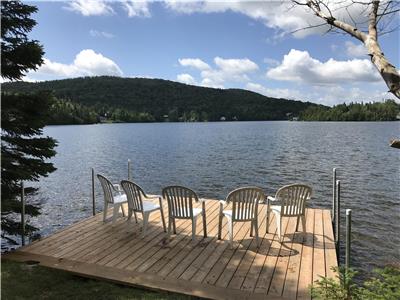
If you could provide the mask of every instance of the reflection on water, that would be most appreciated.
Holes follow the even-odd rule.
[[[91,214],[90,184],[91,166],[116,182],[127,178],[127,159],[132,159],[134,180],[150,193],[159,194],[164,186],[172,184],[185,185],[195,190],[201,197],[224,198],[230,190],[246,185],[256,185],[264,188],[268,194],[273,194],[282,185],[297,182],[309,183],[314,189],[314,196],[309,206],[331,208],[332,167],[338,168],[338,177],[342,183],[342,208],[353,208],[353,256],[355,266],[369,269],[374,266],[400,260],[398,248],[400,241],[400,199],[399,170],[400,150],[388,147],[389,140],[399,135],[399,123],[389,122],[354,123],[294,122],[227,122],[222,123],[107,124],[76,126],[49,126],[44,133],[59,140],[58,153],[53,160],[58,170],[40,182],[40,191],[37,196],[43,207],[41,216],[32,222],[40,227],[44,235]],[[101,210],[101,202],[99,197],[97,209]],[[95,188],[100,198],[100,185]]]

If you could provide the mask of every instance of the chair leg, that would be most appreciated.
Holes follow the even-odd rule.
[[[194,218],[193,216],[192,223],[192,240],[196,239],[195,238],[196,232],[197,219],[197,216],[195,216]]]
[[[254,223],[252,219],[251,224],[250,233],[250,237],[253,237],[253,233]]]
[[[301,216],[301,220],[302,224],[303,234],[307,233],[306,232],[306,218],[303,214],[303,216]]]
[[[256,240],[257,246],[258,248],[260,245],[259,236],[258,223],[258,219],[257,217],[254,221],[254,227]]]
[[[112,224],[114,225],[116,221],[119,211],[119,206],[121,205],[117,204],[114,204],[113,209],[113,215]]]
[[[172,220],[173,229],[173,233],[176,234],[176,222],[174,217]]]
[[[173,222],[171,216],[168,221],[168,229],[167,231],[168,237],[169,239],[171,235],[172,223]]]
[[[108,203],[106,201],[104,205],[103,216],[103,222],[106,222],[107,214],[108,207]]]
[[[136,212],[134,212],[135,222],[138,223],[137,215]]]
[[[218,232],[218,238],[220,241],[221,237],[222,227],[223,215],[221,211],[219,214]]]
[[[228,225],[229,235],[229,239],[230,247],[233,248],[233,223],[231,218],[227,218],[228,220]]]
[[[122,202],[120,206],[122,213],[123,217],[125,217],[125,213]]]
[[[127,223],[129,221],[130,223],[131,219],[133,213],[132,209],[129,209],[128,207],[128,212]]]
[[[269,231],[269,226],[270,216],[270,212],[269,208],[267,208],[266,221],[266,233],[270,232]]]
[[[282,219],[280,215],[275,215],[276,219],[277,226],[278,236],[280,242],[282,241],[281,236],[281,235]]]
[[[163,231],[166,232],[166,226],[164,216],[163,210],[160,206],[160,211],[161,219],[163,227]]]
[[[297,232],[298,230],[299,222],[299,218],[301,217],[297,216],[296,227],[295,231]]]
[[[144,238],[147,229],[148,221],[150,213],[151,212],[144,212],[143,215],[143,230],[142,235]]]
[[[206,215],[205,204],[206,203],[202,202],[202,214],[203,230],[203,235],[205,239],[207,236],[207,228]]]

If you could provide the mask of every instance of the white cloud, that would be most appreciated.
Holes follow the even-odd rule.
[[[224,59],[219,57],[215,57],[214,60],[215,63],[224,73],[237,74],[245,73],[254,71],[258,70],[258,65],[252,61],[247,58],[241,59]]]
[[[183,83],[192,85],[196,84],[196,81],[190,74],[184,73],[182,74],[177,75],[177,79],[178,81]]]
[[[317,103],[331,106],[336,105],[342,103],[359,102],[382,101],[386,99],[394,99],[394,96],[388,92],[384,92],[383,82],[381,85],[375,87],[369,88],[371,87],[366,88],[363,86],[357,86],[348,88],[341,86],[314,86],[311,91],[304,95],[303,99]],[[382,86],[382,89],[379,87]]]
[[[320,61],[311,57],[307,51],[301,51],[292,49],[284,58],[281,64],[267,72],[267,77],[277,80],[301,82],[306,82],[316,84],[333,84],[344,83],[367,82],[375,82],[381,80],[374,67],[370,61],[366,59],[356,59],[344,61],[337,61],[332,58],[325,62]]]
[[[111,38],[116,37],[113,34],[108,32],[95,30],[91,29],[89,32],[89,34],[93,37],[98,37]]]
[[[307,7],[295,5],[290,1],[200,1],[166,1],[165,6],[169,9],[182,14],[205,13],[220,13],[230,11],[243,14],[251,18],[264,23],[267,27],[275,29],[279,32],[278,36],[292,33],[296,38],[301,38],[311,34],[326,32],[329,27],[327,25],[300,30],[300,29],[321,24],[324,22],[319,18]],[[334,13],[337,19],[348,22],[352,24],[353,20],[358,24],[363,24],[368,18],[368,10],[365,10],[365,6],[359,3],[353,3],[349,0],[343,1],[330,1],[329,6]]]
[[[210,69],[210,66],[199,58],[184,58],[178,60],[181,66],[188,67],[192,67],[199,70],[205,70]]]
[[[203,86],[218,88],[224,88],[224,83],[227,81],[246,82],[249,81],[248,73],[251,73],[259,69],[258,65],[249,59],[248,58],[238,59],[226,59],[219,57],[215,57],[214,60],[215,67],[214,68],[209,65],[202,60],[198,58],[186,58],[178,60],[181,66],[186,67],[191,67],[199,71],[202,79],[200,84]],[[187,75],[192,75],[188,74],[184,74]]]
[[[122,4],[124,8],[127,12],[129,17],[151,17],[151,14],[149,8],[149,2],[147,1],[127,0],[122,2]]]
[[[78,53],[72,64],[65,64],[52,61],[44,57],[44,63],[37,71],[28,73],[27,77],[33,80],[47,80],[85,76],[98,76],[102,75],[121,76],[123,75],[123,73],[117,64],[112,60],[99,53],[97,53],[91,49],[86,49]]]
[[[114,14],[114,11],[111,6],[109,2],[102,0],[75,0],[68,2],[68,5],[63,8],[82,14],[84,16],[90,16],[109,15]]]
[[[350,41],[347,41],[345,42],[346,52],[349,57],[365,57],[367,54],[368,53],[364,45],[360,43],[360,44],[357,45]]]
[[[363,86],[357,86],[349,88],[341,86],[305,86],[303,85],[298,89],[292,87],[286,88],[269,88],[257,83],[250,82],[246,84],[246,89],[271,97],[307,101],[331,106],[346,102],[347,103],[365,101],[363,102],[374,101],[381,101],[387,99],[394,99],[394,96],[387,92],[382,92],[384,89],[383,84],[367,88]],[[379,89],[381,85],[383,89]]]
[[[321,23],[316,16],[308,12],[302,7],[296,7],[289,9],[291,6],[291,2],[281,1],[237,1],[239,2],[232,1],[210,2],[212,1],[194,2],[172,1],[166,1],[166,7],[178,13],[186,14],[201,13],[220,13],[228,11],[232,11],[237,13],[241,13],[251,18],[262,22],[268,27],[276,29],[284,33],[289,33],[298,29],[311,25],[315,25]],[[315,32],[320,32],[324,29],[319,28],[315,28],[309,31],[300,31],[294,34],[297,37],[302,37]]]
[[[220,57],[215,57],[214,62],[217,67],[208,69],[201,72],[202,81],[202,85],[206,86],[219,88],[223,88],[226,81],[244,82],[249,81],[248,73],[251,73],[259,69],[257,64],[247,58],[241,59],[224,59]]]

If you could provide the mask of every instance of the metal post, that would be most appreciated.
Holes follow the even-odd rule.
[[[336,200],[336,168],[333,168],[333,189],[332,193],[333,197],[332,202],[332,210],[331,215],[332,219],[332,223],[335,224],[335,220]]]
[[[132,160],[128,159],[128,180],[131,180],[131,161]]]
[[[346,209],[346,240],[345,259],[345,267],[346,271],[349,269],[350,265],[350,258],[351,240],[351,220],[352,210],[350,209]]]
[[[24,186],[24,182],[21,182],[21,219],[21,238],[22,246],[26,245],[25,244],[25,201]]]
[[[92,178],[92,213],[94,217],[96,213],[95,204],[95,175],[94,168],[91,168]]]
[[[336,193],[336,204],[335,223],[335,239],[337,253],[338,259],[339,262],[340,250],[340,200],[341,194],[340,196],[341,187],[340,180],[337,180],[336,183],[337,190]]]

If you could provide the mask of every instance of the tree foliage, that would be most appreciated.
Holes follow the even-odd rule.
[[[223,116],[228,120],[288,120],[288,114],[295,116],[308,107],[317,105],[313,103],[266,97],[253,92],[237,89],[227,89],[227,90],[193,86],[160,79],[126,78],[99,76],[32,83],[24,82],[9,83],[4,85],[4,90],[18,92],[30,92],[40,90],[51,90],[60,101],[67,101],[71,104],[78,104],[87,108],[101,116],[107,116],[110,120],[128,122],[155,121],[219,121]]]
[[[315,282],[311,289],[311,294],[313,299],[319,299],[324,300],[328,299],[343,300],[395,300],[400,299],[400,269],[397,267],[389,266],[382,269],[378,269],[374,270],[374,276],[365,280],[362,284],[357,284],[354,279],[357,274],[357,272],[351,269],[347,270],[343,267],[339,268],[333,268],[336,274],[336,278],[321,277],[321,279]]]
[[[307,121],[392,121],[396,120],[400,113],[400,105],[392,100],[386,100],[385,102],[365,103],[354,103],[337,105],[331,108],[323,107],[310,107],[308,108],[300,114],[300,119]]]
[[[3,78],[10,80],[17,80],[22,78],[26,71],[31,70],[36,70],[42,63],[43,49],[37,40],[29,40],[27,34],[36,25],[36,21],[29,16],[37,11],[36,7],[26,5],[18,1],[1,1],[1,73]]]
[[[40,92],[27,94],[6,92],[2,91],[1,97],[1,201],[1,237],[14,241],[10,236],[20,233],[20,224],[16,214],[21,213],[21,203],[19,198],[21,191],[21,181],[36,181],[42,176],[46,176],[56,168],[50,163],[45,160],[55,155],[56,141],[49,137],[42,137],[42,130],[48,119],[50,108],[53,102],[53,97],[47,92]],[[2,21],[1,33],[2,37],[1,50],[2,62],[1,75],[4,79],[13,80],[20,80],[26,71],[38,68],[42,62],[43,49],[37,41],[28,40],[27,34],[37,22],[30,18],[30,14],[36,11],[35,7],[23,4],[18,1],[1,1]],[[26,204],[26,214],[32,216],[39,214],[39,208],[32,204]],[[27,235],[37,229],[27,224],[26,229]],[[35,192],[35,188],[26,188],[25,193],[29,195]]]

